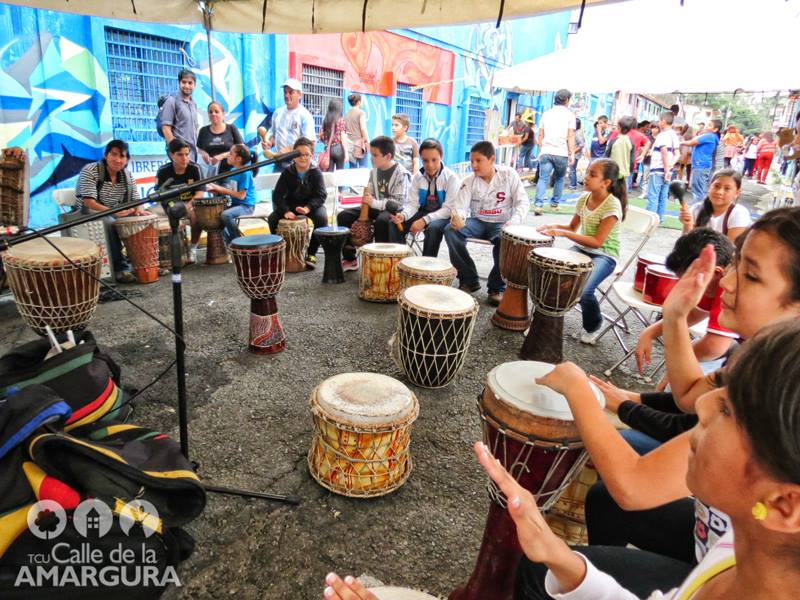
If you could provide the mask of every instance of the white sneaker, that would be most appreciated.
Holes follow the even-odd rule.
[[[580,337],[580,341],[585,344],[594,345],[602,332],[604,331],[602,327],[594,332],[589,332],[583,331]]]
[[[197,259],[197,253],[196,249],[192,248],[190,248],[188,252],[187,260],[187,264],[192,264],[196,263]]]

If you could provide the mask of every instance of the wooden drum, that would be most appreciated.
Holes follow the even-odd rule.
[[[402,291],[398,300],[400,308],[396,336],[398,362],[409,380],[422,387],[433,388],[443,387],[451,383],[462,367],[467,353],[479,308],[477,301],[469,294],[454,288],[437,285],[417,285]]]
[[[294,220],[284,219],[280,220],[277,227],[276,233],[286,241],[286,272],[296,273],[297,272],[303,272],[307,269],[305,261],[311,235],[311,231],[308,222],[305,218],[299,218]]]
[[[451,286],[457,274],[456,269],[448,262],[431,257],[417,256],[410,256],[401,260],[398,266],[401,291],[412,286],[430,284],[436,285]]]
[[[375,373],[343,373],[327,379],[315,388],[310,399],[314,428],[314,435],[308,459],[310,473],[319,484],[336,493],[353,497],[374,497],[390,493],[402,486],[411,473],[410,438],[411,426],[418,416],[419,405],[416,397],[404,384],[390,377]]]
[[[359,248],[360,263],[359,267],[359,299],[375,302],[396,302],[401,289],[398,268],[399,262],[412,254],[410,248],[404,244],[378,243],[371,243]]]
[[[528,276],[528,255],[533,248],[552,246],[554,238],[540,233],[533,227],[521,225],[512,225],[503,229],[501,233],[500,260],[500,272],[508,287],[504,293],[502,301],[491,318],[492,324],[500,328],[516,331],[524,331],[530,325],[530,314],[527,298]]]
[[[534,305],[531,326],[519,354],[520,358],[531,360],[542,360],[546,362],[559,363],[563,361],[563,315],[578,302],[593,267],[591,259],[584,254],[575,251],[544,247],[532,249],[528,259],[529,277],[529,292]]]
[[[222,233],[224,226],[221,216],[227,206],[227,198],[222,197],[196,199],[192,203],[197,226],[207,232],[206,253],[206,264],[213,265],[227,263],[228,257]]]
[[[158,244],[158,217],[154,215],[142,215],[116,218],[114,223],[117,233],[124,244],[134,273],[139,283],[151,283],[158,280],[159,249]]]
[[[160,220],[158,223],[158,243],[159,259],[158,264],[160,269],[169,269],[172,267],[171,254],[171,229],[169,221]],[[189,244],[189,240],[186,227],[182,222],[179,226],[179,236],[181,240],[181,266],[186,266],[188,260]]]
[[[551,364],[529,361],[515,361],[502,364],[490,371],[483,392],[478,401],[479,413],[483,423],[484,442],[493,454],[522,486],[532,492],[540,509],[544,512],[552,506],[583,466],[587,457],[566,399],[549,388],[535,384],[535,378],[543,376],[555,367]],[[513,521],[507,511],[507,500],[498,487],[489,479],[488,489],[491,500],[483,540],[474,572],[467,584],[451,593],[450,600],[511,600],[516,567],[522,553]],[[604,396],[593,386],[597,401],[604,406]]]
[[[100,246],[89,240],[67,237],[53,237],[46,240],[36,239],[13,246],[2,254],[2,262],[21,317],[37,334],[46,335],[47,325],[56,333],[84,328],[92,316],[99,298],[99,279],[101,275],[102,255]],[[81,271],[64,258],[48,241],[52,243],[72,261],[87,271],[91,276]]]

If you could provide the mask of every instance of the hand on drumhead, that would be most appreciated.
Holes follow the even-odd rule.
[[[610,411],[616,414],[622,402],[629,401],[640,403],[640,395],[636,393],[621,389],[610,382],[603,380],[591,374],[589,378],[601,391],[605,398],[605,408]]]
[[[291,211],[287,211],[284,215],[284,219],[290,220],[294,220],[297,218],[296,217],[295,213]]]
[[[521,547],[526,556],[533,562],[549,563],[562,547],[566,548],[566,544],[554,534],[544,519],[532,494],[517,482],[491,453],[486,445],[481,442],[475,442],[474,449],[479,461],[489,476],[503,492],[508,501],[508,511],[516,526],[517,535]]]
[[[570,362],[565,362],[558,365],[546,375],[535,379],[537,384],[546,386],[559,393],[566,395],[569,390],[573,389],[576,383],[585,382],[588,380],[586,373],[578,366],[574,363]]]
[[[323,593],[324,600],[378,600],[378,598],[353,577],[348,576],[343,580],[334,573],[329,573],[325,578],[326,587]]]
[[[299,206],[294,210],[298,213],[302,215],[307,215],[310,213],[310,209],[304,206]]]
[[[664,319],[686,319],[691,311],[701,300],[709,283],[713,277],[716,265],[715,249],[709,244],[702,250],[698,258],[694,260],[684,274],[670,292],[662,307]]]
[[[151,214],[151,213],[142,206],[139,206],[134,209],[134,214],[138,216],[142,216]]]

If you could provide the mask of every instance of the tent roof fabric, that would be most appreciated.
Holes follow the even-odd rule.
[[[646,92],[654,94],[751,91],[755,92],[800,89],[800,73],[791,57],[795,56],[797,33],[800,29],[800,13],[797,0],[789,2],[764,1],[754,10],[752,0],[707,0],[689,3],[682,7],[677,0],[639,0],[586,10],[584,25],[576,35],[570,36],[567,48],[502,70],[495,74],[493,81],[495,87],[521,92],[566,88],[574,92]]]
[[[402,3],[390,0],[209,0],[205,3],[213,7],[212,29],[218,31],[253,33],[337,33],[367,30],[377,30],[492,21],[498,20],[501,10],[504,19],[561,11],[580,7],[581,0],[497,0],[485,1],[441,0],[407,0]],[[203,14],[196,0],[2,0],[7,3],[36,8],[94,16],[148,22],[161,22],[179,24],[203,24]],[[601,4],[610,0],[587,0],[586,5]]]

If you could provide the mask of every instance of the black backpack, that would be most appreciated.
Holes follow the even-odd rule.
[[[159,136],[165,138],[162,130],[163,126],[162,118],[163,108],[167,101],[171,97],[175,94],[164,94],[159,97],[157,103],[158,110],[155,119],[156,126],[156,130]]]

